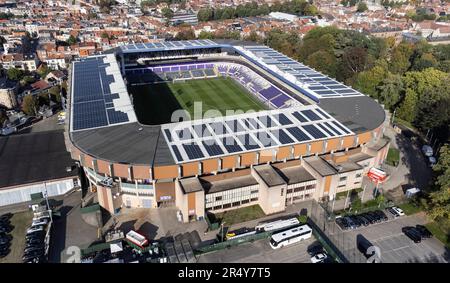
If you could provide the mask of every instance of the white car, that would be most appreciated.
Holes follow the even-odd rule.
[[[402,209],[399,208],[394,206],[394,207],[391,208],[400,216],[404,216],[405,215]]]
[[[424,145],[423,147],[422,145],[422,151],[425,156],[429,157],[433,155],[433,149],[432,147],[428,145]]]
[[[319,263],[324,261],[328,257],[327,254],[323,253],[319,253],[317,254],[311,258],[311,262],[314,263]]]
[[[42,231],[44,230],[44,226],[40,225],[41,226],[35,226],[31,227],[28,229],[27,230],[27,234],[29,234],[37,232]]]
[[[435,157],[431,156],[429,156],[428,159],[430,167],[434,166],[436,163],[437,162]]]
[[[32,225],[31,223],[31,227],[43,225],[47,225],[48,223],[48,218],[40,218],[42,219],[33,220]]]

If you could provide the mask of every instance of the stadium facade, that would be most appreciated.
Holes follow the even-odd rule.
[[[288,205],[310,199],[325,201],[334,199],[337,193],[361,187],[362,178],[370,168],[379,166],[387,156],[389,141],[383,138],[386,113],[377,102],[353,89],[265,46],[239,41],[193,40],[126,45],[107,54],[85,58],[72,64],[70,79],[70,151],[73,159],[77,160],[84,169],[92,188],[96,188],[100,205],[113,214],[123,207],[146,208],[174,205],[179,209],[184,222],[202,219],[206,211],[217,212],[258,204],[266,214],[283,211]],[[191,80],[224,76],[232,78],[266,106],[267,110],[257,112],[152,125],[145,125],[139,122],[127,86]]]

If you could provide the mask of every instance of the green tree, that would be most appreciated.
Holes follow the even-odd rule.
[[[386,77],[377,88],[379,101],[384,104],[387,109],[393,111],[395,107],[400,100],[403,89],[403,82],[401,76],[396,74],[388,73]]]
[[[367,10],[368,10],[367,4],[364,2],[359,2],[357,8],[357,12],[361,13],[366,11]]]
[[[163,9],[162,7],[161,13],[163,17],[167,20],[170,20],[173,16],[174,13],[173,12],[170,8],[166,7],[164,7]]]
[[[215,37],[214,33],[205,31],[201,31],[198,37],[198,39],[214,39]]]
[[[23,100],[22,107],[22,111],[26,114],[32,116],[33,116],[37,115],[38,101],[34,96],[30,95],[26,95]]]
[[[386,77],[387,75],[387,70],[381,66],[376,66],[371,69],[366,71],[361,72],[357,74],[356,79],[353,85],[353,87],[357,89],[363,93],[368,95],[373,98],[378,99],[378,93],[377,88]]]
[[[391,56],[390,65],[390,71],[394,73],[400,74],[404,74],[405,72],[409,70],[411,64],[410,62],[410,58],[414,52],[414,48],[412,44],[404,42],[402,42],[396,47],[394,49]]]
[[[48,92],[52,100],[53,101],[59,103],[61,102],[61,89],[59,85],[57,85],[52,87],[48,90]]]
[[[11,80],[18,81],[22,79],[24,75],[24,71],[21,70],[16,68],[9,68],[7,72],[7,77]]]
[[[73,45],[77,43],[78,41],[78,39],[72,35],[70,35],[70,36],[67,41],[67,42],[69,45]]]
[[[213,15],[213,10],[210,8],[203,8],[198,11],[197,17],[199,21],[208,21],[212,19]]]
[[[428,215],[433,219],[441,218],[450,219],[450,144],[446,144],[442,146],[439,152],[439,158],[437,164],[433,167],[433,171],[436,173],[435,184],[438,189],[430,194],[431,208]]]
[[[175,37],[176,40],[188,40],[195,39],[195,34],[193,29],[191,28],[186,28],[188,29],[183,29],[178,32]]]
[[[335,56],[329,52],[324,50],[320,50],[310,55],[305,62],[307,65],[311,67],[332,77],[336,77],[337,63]]]
[[[398,111],[398,116],[402,119],[406,121],[411,122],[416,118],[417,112],[418,95],[415,91],[411,89],[407,89],[404,101],[402,102],[400,107]]]
[[[429,53],[425,53],[415,60],[413,65],[412,68],[413,70],[417,70],[419,71],[428,68],[437,66],[438,64],[437,60],[434,58],[433,54]]]

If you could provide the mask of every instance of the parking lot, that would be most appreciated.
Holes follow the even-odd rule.
[[[315,242],[315,237],[310,237],[312,238],[275,250],[270,247],[268,239],[259,240],[252,243],[247,243],[239,245],[226,249],[209,253],[199,256],[198,262],[203,263],[310,263],[310,257],[307,252],[307,247]]]
[[[361,234],[374,245],[379,247],[381,251],[381,261],[387,263],[424,262],[448,262],[449,258],[449,252],[442,243],[435,238],[425,239],[420,243],[415,243],[410,239],[404,235],[401,229],[406,226],[413,226],[426,223],[425,215],[421,213],[409,216],[403,216],[395,219],[387,213],[389,220],[385,222],[370,225],[366,227],[361,227],[357,229],[343,232],[334,222],[334,233],[331,232],[334,241],[338,241],[337,246],[342,247],[342,251],[348,258],[350,262],[365,262],[366,259],[356,247],[356,242],[357,235]]]

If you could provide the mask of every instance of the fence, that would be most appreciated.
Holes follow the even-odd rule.
[[[262,239],[267,238],[273,233],[269,232],[262,232],[264,233],[259,233],[252,235],[246,236],[241,238],[229,240],[200,248],[196,250],[196,254],[200,254],[219,250],[232,247],[237,245]]]

